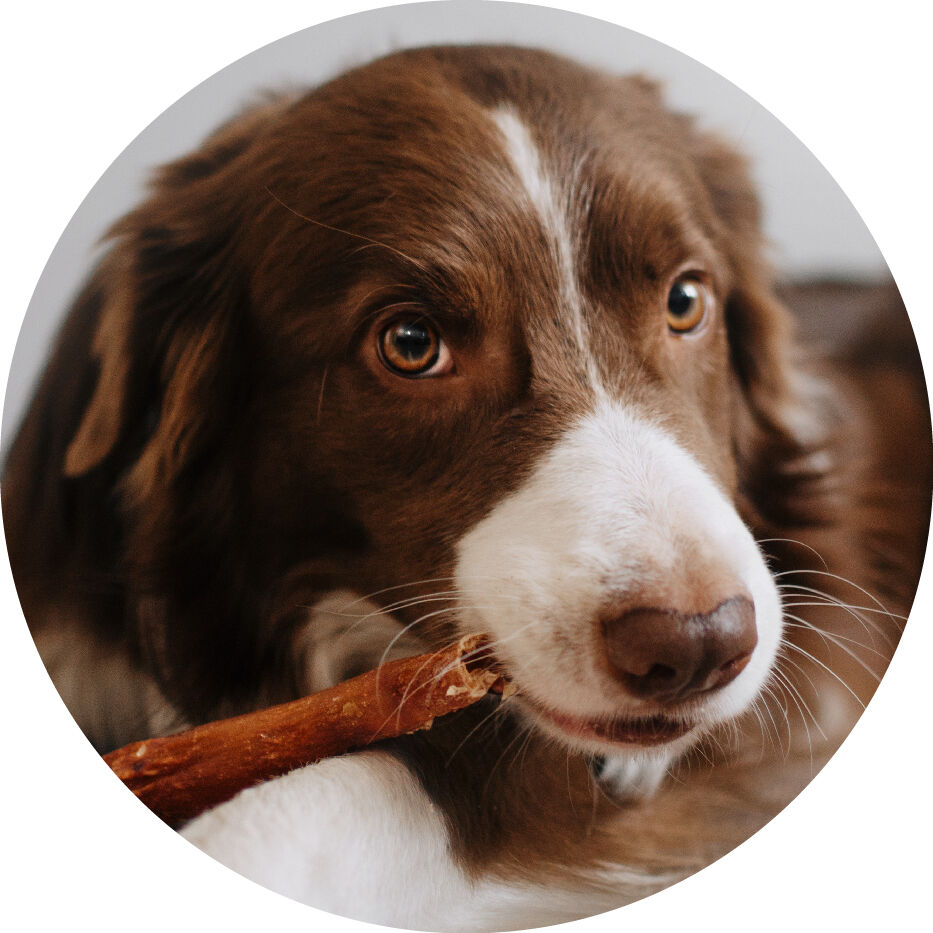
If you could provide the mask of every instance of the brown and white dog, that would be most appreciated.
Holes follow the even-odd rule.
[[[929,517],[929,420],[914,346],[895,293],[860,292],[893,312],[868,356],[850,341],[841,376],[806,363],[761,255],[757,202],[739,156],[664,107],[651,82],[596,73],[545,53],[507,48],[443,48],[398,53],[301,96],[269,98],[214,134],[198,152],[161,170],[149,199],[114,228],[112,249],[76,303],[6,467],[2,506],[18,593],[43,658],[77,722],[99,749],[312,692],[391,657],[482,630],[519,691],[513,699],[450,716],[428,733],[308,767],[246,792],[184,828],[187,838],[246,875],[302,901],[362,919],[426,929],[497,929],[551,922],[617,906],[691,872],[747,836],[798,790],[844,735],[886,664],[915,587]],[[852,294],[799,292],[814,314],[852,305]]]

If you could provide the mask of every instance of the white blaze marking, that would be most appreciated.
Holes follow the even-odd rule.
[[[501,107],[494,111],[492,117],[503,137],[507,155],[527,197],[541,221],[551,243],[560,286],[561,312],[584,365],[590,384],[600,397],[606,397],[589,344],[589,334],[583,313],[583,298],[577,281],[575,254],[577,245],[567,213],[566,201],[562,205],[560,188],[546,172],[538,149],[528,128],[511,107]]]

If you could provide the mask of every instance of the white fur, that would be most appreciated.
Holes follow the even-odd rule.
[[[748,666],[733,682],[694,706],[701,727],[676,743],[636,755],[644,764],[635,777],[630,765],[618,770],[639,784],[658,771],[658,756],[666,761],[694,741],[702,728],[732,718],[744,710],[762,687],[774,659],[781,632],[781,608],[776,589],[755,542],[727,498],[697,462],[664,431],[616,403],[599,403],[592,413],[580,419],[539,463],[528,479],[464,537],[459,547],[456,577],[465,608],[462,623],[465,630],[489,632],[497,642],[496,650],[523,696],[540,707],[583,718],[648,715],[655,711],[649,702],[630,698],[607,670],[597,617],[609,601],[637,593],[636,603],[655,605],[650,588],[689,573],[700,579],[732,579],[753,597],[759,641]],[[609,752],[613,749],[580,742],[583,750]],[[555,735],[561,734],[543,719],[538,725]]]
[[[605,395],[589,343],[589,334],[583,311],[584,304],[576,273],[576,257],[579,243],[573,233],[573,225],[567,209],[569,200],[566,189],[561,187],[548,172],[530,131],[512,107],[502,106],[492,112],[492,117],[503,138],[508,163],[519,179],[521,188],[541,222],[544,230],[550,241],[556,269],[560,279],[560,313],[568,334],[574,340],[576,352],[591,388],[600,395]],[[573,179],[566,179],[566,184],[571,187]]]
[[[334,590],[319,599],[309,611],[307,620],[299,630],[293,643],[293,648],[304,674],[304,693],[312,693],[330,687],[361,672],[373,669],[386,661],[417,654],[427,648],[412,632],[405,630],[401,622],[379,608],[375,603],[349,590]]]
[[[641,754],[635,752],[624,755],[616,754],[606,757],[597,777],[603,789],[611,792],[617,802],[634,801],[651,796],[658,789],[666,775],[671,754],[654,751]]]
[[[554,885],[512,884],[489,878],[472,881],[451,858],[444,818],[406,767],[386,753],[372,750],[314,764],[246,791],[190,823],[181,834],[213,858],[262,885],[311,906],[364,921],[417,930],[472,931],[520,929],[579,918],[619,906],[674,880],[619,870],[602,872],[589,892]]]

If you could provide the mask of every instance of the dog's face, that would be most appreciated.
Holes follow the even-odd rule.
[[[404,54],[346,76],[300,100],[273,103],[225,129],[198,154],[168,169],[153,200],[122,224],[117,258],[131,284],[104,309],[100,385],[68,453],[71,476],[92,470],[121,446],[138,454],[122,479],[125,511],[135,522],[129,543],[141,575],[182,579],[176,602],[197,605],[204,574],[193,576],[190,560],[208,538],[236,537],[237,562],[227,560],[231,542],[208,547],[217,576],[230,575],[230,605],[263,614],[269,631],[321,587],[400,593],[396,615],[438,643],[459,631],[489,632],[494,653],[518,687],[521,712],[548,734],[587,752],[637,751],[662,757],[748,706],[767,678],[781,634],[777,590],[743,519],[762,430],[789,430],[783,313],[770,297],[758,256],[756,204],[738,159],[661,106],[655,89],[642,81],[605,78],[535,52],[447,50]],[[161,658],[227,651],[222,624],[196,639],[175,621],[160,636]],[[128,414],[156,395],[147,433]],[[148,613],[174,619],[167,599],[149,601]]]

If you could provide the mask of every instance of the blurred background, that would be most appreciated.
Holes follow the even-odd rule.
[[[696,115],[703,126],[723,133],[749,156],[763,202],[772,260],[783,277],[877,280],[885,276],[886,266],[868,230],[840,188],[807,149],[767,111],[732,84],[694,60],[662,44],[615,25],[573,13],[521,4],[456,2],[409,4],[348,16],[295,33],[245,56],[194,88],[150,124],[116,159],[81,203],[54,250],[36,288],[16,346],[3,413],[2,438],[4,451],[21,417],[57,327],[73,296],[102,251],[99,240],[113,221],[140,200],[153,167],[193,149],[208,132],[265,89],[311,86],[351,67],[400,48],[437,43],[509,43],[547,48],[617,73],[641,72],[661,80],[672,108]]]

